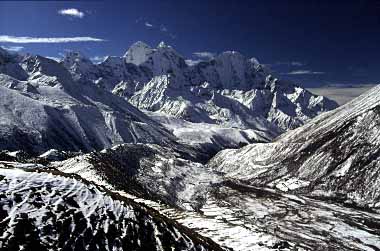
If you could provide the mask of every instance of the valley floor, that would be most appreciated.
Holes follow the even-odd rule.
[[[163,215],[175,221],[201,235],[209,238],[223,247],[239,251],[268,250],[380,250],[380,214],[346,207],[336,203],[332,203],[265,188],[259,188],[242,184],[234,180],[226,180],[214,185],[213,189],[209,192],[202,208],[197,212],[183,210],[160,203],[131,195],[121,191],[115,191],[126,198],[135,202],[157,210]],[[20,170],[27,169],[41,168],[41,165],[23,164],[8,162],[2,162],[4,166],[9,166]],[[40,180],[43,184],[48,181]],[[19,183],[18,187],[24,183]]]
[[[256,250],[380,250],[380,215],[351,208],[347,208],[338,204],[330,203],[313,199],[240,184],[231,181],[223,184],[210,195],[206,203],[199,212],[193,212],[183,211],[150,201],[137,198],[135,200],[154,208],[169,217],[224,246],[243,251]]]

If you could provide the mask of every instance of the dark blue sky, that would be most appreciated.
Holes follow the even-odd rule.
[[[9,48],[58,58],[66,50],[80,50],[87,56],[100,58],[106,55],[122,55],[133,42],[141,40],[155,47],[161,40],[171,45],[180,53],[186,57],[196,59],[193,52],[208,52],[217,53],[227,50],[236,50],[250,57],[256,57],[262,63],[269,64],[277,76],[295,80],[305,86],[332,84],[363,84],[380,82],[380,1],[370,0],[323,1],[247,0],[215,0],[207,1],[195,0],[191,1],[147,0],[125,1],[35,1],[21,2],[13,1],[0,1],[0,45]],[[48,43],[44,40],[40,43],[28,43],[18,37],[49,38],[56,42],[55,38],[91,37],[107,40],[99,42],[80,42]],[[80,11],[76,16],[59,14],[59,10],[74,8]],[[13,43],[3,42],[10,39]]]

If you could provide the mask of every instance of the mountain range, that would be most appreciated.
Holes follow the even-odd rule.
[[[226,51],[207,61],[203,61],[193,65],[187,65],[185,59],[170,46],[160,42],[157,48],[152,48],[141,42],[137,42],[130,47],[123,57],[108,57],[102,62],[96,65],[78,53],[68,53],[62,62],[75,78],[84,81],[91,81],[104,88],[120,96],[124,97],[140,109],[162,112],[192,122],[201,122],[212,123],[241,128],[247,128],[277,133],[300,126],[307,120],[324,111],[330,110],[338,107],[335,102],[321,96],[314,95],[288,81],[280,80],[271,75],[269,70],[254,58],[247,58],[235,51]]]
[[[379,85],[339,108],[333,100],[312,93],[289,81],[278,79],[255,58],[247,58],[235,51],[224,52],[211,59],[191,64],[170,46],[160,43],[155,49],[139,41],[130,47],[123,56],[109,56],[102,62],[96,64],[78,52],[69,52],[59,61],[36,55],[10,53],[0,47],[0,201],[0,250],[26,249],[52,250],[56,247],[66,250],[104,250],[179,250],[378,250],[380,241],[378,229],[380,225],[379,154],[379,125],[380,89]]]
[[[180,120],[216,128],[205,135],[206,140],[200,140],[197,145],[205,151],[216,152],[227,147],[236,147],[243,144],[261,141],[269,141],[284,131],[298,126],[321,112],[335,108],[336,103],[321,96],[316,96],[303,89],[285,81],[281,81],[271,76],[265,68],[254,59],[247,59],[237,52],[226,52],[209,61],[190,66],[185,61],[173,48],[162,43],[154,49],[141,42],[137,42],[129,48],[123,57],[108,57],[98,65],[76,52],[69,52],[60,63],[40,56],[11,54],[2,49],[0,55],[1,86],[6,88],[2,92],[2,114],[4,127],[1,131],[1,145],[8,149],[21,149],[40,152],[52,148],[67,150],[83,151],[100,150],[118,143],[140,142],[145,143],[173,142],[173,134],[168,133],[169,129],[177,136],[182,136],[173,127],[173,120],[168,123],[163,122],[162,126],[150,119],[136,108],[174,117],[181,125],[191,125]],[[211,148],[210,142],[217,142]],[[188,140],[183,143],[195,144]],[[196,133],[190,126],[189,130]],[[223,128],[237,128],[227,130]],[[58,136],[61,140],[55,140]]]

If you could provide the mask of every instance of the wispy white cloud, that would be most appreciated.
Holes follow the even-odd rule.
[[[290,75],[314,75],[325,74],[325,72],[321,72],[308,70],[296,70],[298,71],[293,71],[286,73],[283,74]]]
[[[215,53],[209,52],[194,52],[193,55],[200,58],[207,59],[213,59],[215,57]]]
[[[290,65],[295,66],[304,66],[307,64],[300,62],[299,62],[293,61],[295,62],[290,62]]]
[[[0,35],[0,42],[13,43],[19,43],[23,44],[28,43],[61,43],[80,42],[102,42],[107,40],[91,37],[20,37],[4,35]]]
[[[99,63],[104,61],[105,60],[107,56],[93,56],[95,57],[91,57],[90,60],[95,63]]]
[[[322,87],[314,88],[308,88],[308,90],[315,94],[320,95],[322,95],[334,100],[340,105],[344,104],[356,97],[367,91],[375,86],[375,85],[371,84],[367,84],[363,85],[359,84],[352,85],[346,84],[337,84],[339,85],[320,86]]]
[[[68,8],[70,9],[62,9],[57,12],[61,15],[63,15],[73,17],[79,18],[83,18],[85,16],[84,12],[82,12],[77,9],[73,8]]]
[[[171,33],[167,26],[165,24],[161,24],[153,22],[144,18],[141,17],[135,20],[136,24],[142,24],[147,28],[150,30],[155,31],[159,30],[160,32],[165,33],[166,33],[166,35],[173,39],[176,39],[177,36],[173,33]]]
[[[154,27],[154,25],[148,22],[145,22],[145,26],[148,27]]]
[[[177,38],[177,35],[176,35],[172,33],[169,34],[170,38],[175,39]]]
[[[291,61],[293,62],[276,62],[277,65],[281,65],[294,66],[305,66],[306,64],[306,63],[295,61]]]
[[[2,46],[0,47],[6,50],[14,52],[18,52],[24,49],[24,47],[22,46]]]
[[[166,26],[164,25],[160,25],[160,31],[164,32],[168,32],[168,30]]]
[[[199,60],[188,59],[184,61],[186,62],[186,64],[190,66],[196,65],[197,64],[203,61],[201,60],[197,59]]]
[[[46,56],[46,58],[51,59],[55,61],[59,62],[63,59],[62,58],[50,56]]]

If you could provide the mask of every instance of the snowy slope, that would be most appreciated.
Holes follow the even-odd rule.
[[[179,154],[168,148],[156,145],[146,144],[123,144],[100,152],[96,152],[72,158],[62,162],[55,162],[52,166],[64,172],[77,174],[88,180],[90,180],[114,190],[118,190],[134,194],[141,197],[159,200],[171,205],[176,206],[190,210],[194,210],[201,206],[208,191],[213,183],[218,181],[217,175],[213,172],[205,168],[202,164],[186,160]]]
[[[340,205],[280,192],[272,189],[266,189],[249,186],[228,180],[204,166],[182,160],[168,149],[152,145],[124,145],[109,150],[74,158],[63,162],[57,162],[53,165],[65,172],[78,174],[84,178],[105,186],[137,202],[153,207],[161,213],[224,246],[243,251],[270,250],[377,250],[380,246],[377,227],[380,222],[379,215],[372,213],[344,207]]]
[[[118,143],[131,142],[158,143],[166,145],[175,144],[176,138],[160,125],[149,118],[125,100],[88,82],[79,82],[73,80],[70,73],[60,64],[55,61],[38,56],[28,56],[15,64],[21,68],[28,79],[19,79],[9,76],[6,71],[0,73],[0,114],[1,118],[0,125],[0,148],[12,150],[24,149],[33,152],[41,152],[53,148],[64,150],[79,150],[90,151],[95,149],[100,150]]]
[[[154,49],[143,43],[144,42],[139,41],[132,45],[124,55],[125,62],[140,66],[144,66],[148,68],[153,72],[153,76],[157,76],[170,73],[177,75],[183,74],[183,72],[187,67],[186,63],[182,56],[177,53],[172,47],[162,42]]]
[[[210,165],[216,170],[223,172],[229,177],[246,180],[252,184],[269,185],[285,191],[292,190],[317,196],[323,196],[334,197],[347,202],[376,208],[380,208],[380,178],[379,174],[380,162],[380,153],[379,149],[380,143],[380,86],[377,86],[352,101],[333,111],[320,115],[303,126],[283,135],[274,142],[269,144],[252,144],[237,150],[226,150],[221,152],[210,161]]]
[[[221,150],[229,148],[238,148],[251,143],[260,142],[270,142],[273,138],[269,132],[251,129],[242,129],[225,126],[217,124],[207,123],[197,123],[191,122],[162,113],[156,112],[148,112],[147,110],[146,114],[153,119],[163,125],[175,135],[179,140],[179,142],[192,146],[205,152],[215,153],[215,154]]]
[[[87,76],[89,80],[116,94],[124,97],[141,109],[163,112],[193,122],[201,122],[225,125],[242,129],[263,127],[263,120],[272,124],[272,126],[266,125],[266,129],[276,134],[280,131],[298,127],[311,118],[322,112],[336,108],[337,104],[329,99],[314,95],[290,82],[279,80],[270,75],[269,71],[255,59],[249,59],[234,50],[222,53],[213,59],[189,66],[185,63],[185,59],[170,46],[160,42],[157,48],[152,48],[142,42],[137,42],[130,47],[123,57],[113,57],[95,66],[97,74],[92,74],[92,67],[79,67],[76,63],[64,64],[76,76],[75,72],[90,68],[87,74],[82,72],[81,76]],[[69,57],[65,62],[72,62]],[[80,56],[76,61],[83,61]],[[277,128],[273,129],[273,125]]]
[[[86,181],[54,171],[45,172],[41,170],[37,172],[15,168],[5,168],[1,163],[0,174],[0,223],[0,250],[7,250],[159,250],[222,250],[219,246],[207,239],[202,237],[159,214],[153,210],[110,192],[100,187]]]
[[[144,88],[134,94],[129,100],[133,104],[141,109],[160,112],[195,123],[199,123],[220,124],[224,126],[245,129],[253,129],[265,132],[268,138],[278,135],[281,131],[275,126],[270,124],[264,117],[255,114],[250,110],[239,102],[235,100],[225,96],[206,86],[192,88],[187,92],[182,88],[177,88],[177,81],[170,75],[163,75],[154,78],[144,86]]]

